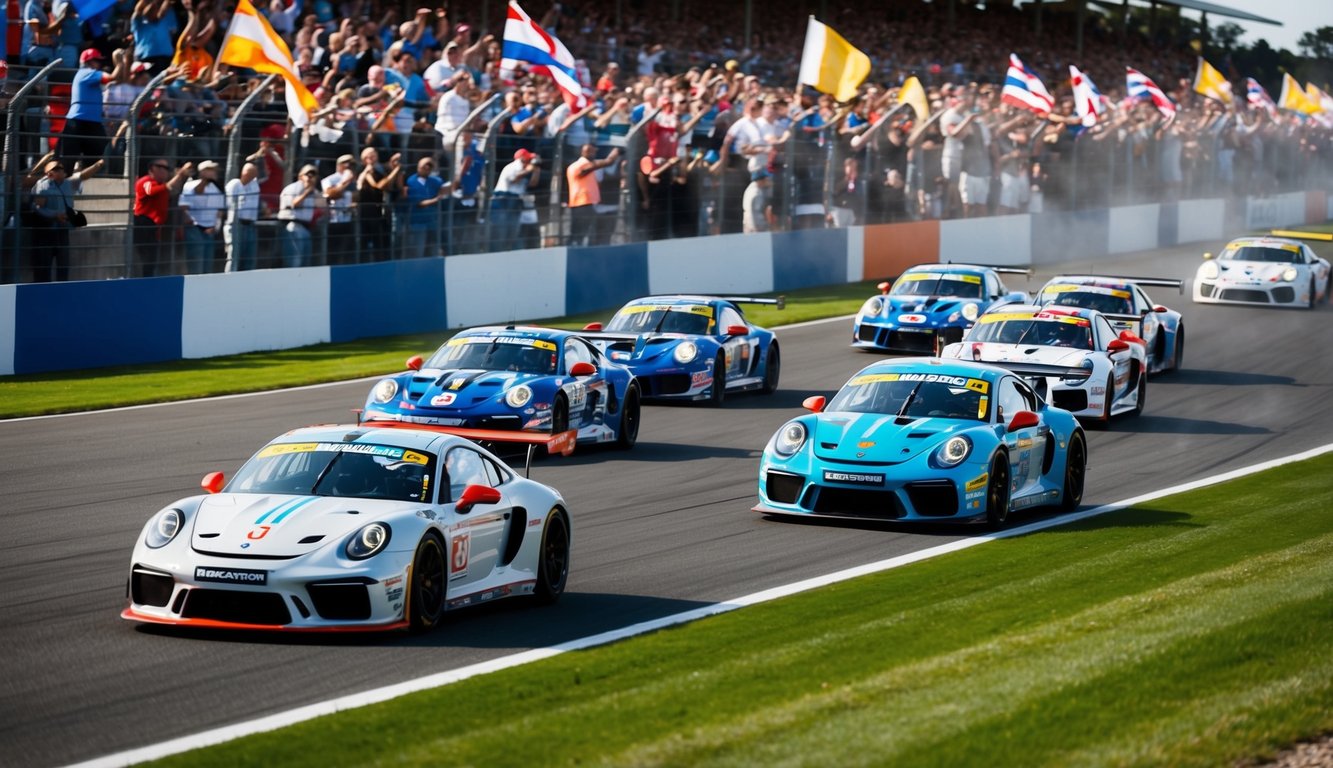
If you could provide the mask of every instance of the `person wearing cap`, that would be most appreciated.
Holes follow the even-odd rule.
[[[42,225],[34,230],[34,280],[38,282],[69,280],[70,233],[71,229],[70,214],[74,211],[73,200],[80,191],[82,181],[97,172],[102,167],[102,161],[98,160],[80,172],[67,176],[65,165],[56,159],[45,162],[45,175],[32,187],[33,209]]]
[[[319,176],[317,167],[309,163],[301,168],[297,179],[283,188],[280,197],[279,219],[284,222],[281,240],[281,250],[285,267],[311,266],[313,231],[319,187]]]
[[[493,189],[489,220],[493,251],[513,250],[518,242],[519,219],[523,206],[522,197],[530,187],[540,182],[540,158],[525,147],[514,151],[513,161],[500,170]]]
[[[106,84],[119,80],[126,70],[126,50],[118,49],[114,52],[115,68],[109,75],[102,70],[103,57],[97,49],[89,48],[80,55],[80,67],[73,78],[70,107],[57,147],[57,155],[66,161],[84,167],[102,158],[108,141],[103,112],[103,89]]]
[[[465,68],[460,68],[445,85],[449,90],[445,91],[438,100],[434,129],[440,135],[443,154],[443,167],[452,168],[454,164],[455,146],[459,133],[472,109],[471,98],[475,90],[470,72]],[[456,43],[451,42],[454,51],[458,51]]]
[[[759,169],[751,172],[751,181],[744,192],[742,202],[743,232],[748,233],[772,231],[775,218],[769,192],[771,184],[770,172],[766,169]]]
[[[193,171],[193,162],[188,162],[179,167],[173,175],[169,162],[162,158],[149,161],[147,172],[135,182],[134,223],[133,238],[135,255],[142,277],[156,276],[167,267],[166,241],[163,234],[167,224],[170,198],[180,190],[184,182]]]
[[[594,245],[596,224],[596,207],[601,203],[600,184],[603,177],[603,170],[617,162],[621,153],[618,147],[612,149],[606,158],[598,160],[596,146],[586,142],[580,149],[580,157],[566,169],[571,227],[570,245]]]
[[[206,159],[197,166],[197,177],[185,183],[178,204],[186,213],[185,237],[187,265],[187,274],[202,274],[214,272],[226,203],[223,189],[218,180],[219,163]]]
[[[443,56],[429,65],[423,74],[423,78],[428,86],[436,93],[441,93],[456,86],[455,78],[461,72],[468,72],[467,68],[463,65],[462,46],[455,40],[451,40],[445,45]]]
[[[353,168],[356,158],[350,154],[344,154],[337,158],[334,173],[324,177],[320,183],[323,197],[326,203],[328,215],[327,235],[329,244],[328,255],[330,264],[350,263],[356,259],[357,243],[354,236],[352,186],[357,179]]]

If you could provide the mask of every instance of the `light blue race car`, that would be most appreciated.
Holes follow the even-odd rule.
[[[805,407],[813,413],[790,420],[777,431],[765,447],[759,470],[757,513],[882,521],[983,522],[998,529],[1012,510],[1051,505],[1070,512],[1082,502],[1088,446],[1082,430],[1069,412],[1046,404],[1022,377],[1042,372],[953,360],[897,358],[874,363],[855,374],[828,403],[822,395],[806,399]]]
[[[1007,303],[1026,303],[1028,298],[1025,292],[1008,290],[999,274],[1020,274],[1030,276],[1031,270],[1013,268],[955,264],[927,264],[909,268],[891,285],[884,281],[878,285],[882,293],[867,300],[855,318],[852,331],[853,348],[909,354],[937,354],[948,344],[958,342],[979,316],[992,307]]]

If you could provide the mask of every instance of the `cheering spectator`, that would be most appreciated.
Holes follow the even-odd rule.
[[[62,27],[63,17],[53,17],[51,13],[52,5],[51,0],[28,0],[24,3],[22,14],[23,21],[20,59],[23,64],[35,70],[50,63],[56,55],[56,37]],[[6,4],[5,20],[8,25],[8,4]]]
[[[126,68],[126,50],[120,49],[114,50],[115,68],[109,75],[101,69],[104,59],[97,49],[89,48],[80,55],[80,67],[74,77],[70,107],[57,149],[57,154],[67,162],[73,162],[79,167],[85,167],[101,159],[108,142],[104,119],[103,88],[105,84],[119,80]]]
[[[310,266],[312,253],[312,235],[319,189],[317,166],[307,164],[300,169],[297,180],[283,188],[280,197],[279,219],[285,222],[283,226],[282,249],[284,266],[291,267]]]
[[[134,59],[150,64],[150,74],[156,74],[167,69],[170,65],[175,51],[175,39],[178,28],[176,17],[171,5],[172,0],[138,0],[133,9],[130,24],[134,42]]]
[[[207,160],[198,164],[198,178],[186,183],[178,202],[179,206],[185,210],[188,221],[185,230],[187,264],[188,274],[200,274],[213,272],[217,254],[220,231],[226,205],[224,193],[217,180],[219,166],[215,161]]]
[[[440,255],[440,203],[453,192],[453,184],[445,184],[434,172],[435,164],[431,158],[421,158],[417,165],[417,172],[406,179],[406,199],[410,209],[404,258],[413,259]]]
[[[259,175],[261,167],[254,162],[246,162],[242,167],[240,176],[228,181],[225,188],[227,214],[224,229],[224,236],[227,252],[225,272],[252,270],[256,267],[257,247],[256,222],[261,212]]]
[[[859,160],[855,157],[846,157],[843,162],[843,172],[836,182],[832,192],[832,206],[827,215],[828,225],[837,228],[846,228],[858,223],[857,211],[863,209],[866,191],[859,172]]]
[[[540,176],[540,159],[534,152],[521,148],[514,152],[513,161],[501,169],[495,183],[491,202],[490,219],[492,250],[497,251],[511,250],[516,247],[523,202],[522,197],[530,187],[538,183]]]
[[[479,146],[480,141],[472,131],[464,130],[459,133],[458,144],[462,148],[457,164],[460,170],[455,173],[457,180],[449,207],[449,225],[446,231],[447,254],[470,253],[484,245],[481,241],[478,198],[486,162],[486,156]]]
[[[473,107],[472,100],[475,90],[471,75],[467,70],[459,70],[449,82],[450,89],[439,98],[434,129],[440,134],[443,153],[443,167],[453,169],[455,165],[456,144],[459,132],[463,127]],[[451,43],[456,51],[458,45]]]
[[[747,233],[771,231],[775,222],[775,218],[768,192],[771,185],[770,174],[765,168],[752,172],[752,180],[745,190],[742,201],[743,213],[743,231]]]
[[[594,241],[596,221],[596,207],[601,201],[599,186],[603,176],[603,170],[617,162],[620,153],[619,148],[613,148],[607,157],[596,161],[596,146],[586,143],[581,148],[579,158],[566,170],[569,198],[571,245],[592,245]]]
[[[362,170],[357,178],[357,190],[356,209],[360,227],[360,248],[370,253],[374,262],[388,259],[391,249],[391,240],[389,236],[388,214],[385,203],[388,192],[401,182],[402,170],[399,161],[399,155],[395,154],[390,169],[387,173],[380,167],[377,149],[368,146],[361,152]]]
[[[135,188],[133,240],[135,253],[142,276],[147,277],[155,276],[166,267],[166,246],[168,242],[164,235],[167,224],[170,198],[179,191],[184,182],[190,175],[194,167],[192,162],[186,162],[172,174],[169,163],[164,159],[157,159],[150,162],[147,173],[136,181]]]
[[[82,181],[97,172],[102,167],[102,161],[98,161],[67,178],[65,167],[61,161],[51,160],[46,163],[46,176],[35,183],[32,192],[34,209],[43,226],[37,227],[34,233],[35,279],[39,282],[69,280],[69,236],[72,226],[71,215],[74,211],[72,201],[80,191]]]
[[[352,186],[357,178],[353,170],[355,159],[351,154],[345,154],[336,159],[335,172],[321,179],[321,190],[327,206],[328,217],[327,236],[330,243],[328,254],[330,264],[354,263],[358,249],[352,217],[353,207]]]

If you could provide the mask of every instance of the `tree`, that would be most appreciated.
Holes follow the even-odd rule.
[[[1227,22],[1217,25],[1210,30],[1212,41],[1216,47],[1228,52],[1235,49],[1241,37],[1245,34],[1245,30],[1236,23]]]
[[[1305,32],[1298,41],[1298,45],[1305,56],[1316,59],[1328,59],[1333,58],[1333,26],[1323,26],[1312,32]]]

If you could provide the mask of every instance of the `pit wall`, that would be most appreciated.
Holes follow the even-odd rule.
[[[1209,246],[1244,231],[1333,220],[1333,195],[1314,191],[1235,200],[1209,199],[1104,209],[742,235],[738,234],[599,247],[563,247],[370,264],[152,278],[0,286],[0,376],[201,358],[382,336],[417,333],[613,309],[631,298],[654,293],[763,293],[893,276],[918,263],[951,262],[1041,266],[1195,242]]]

